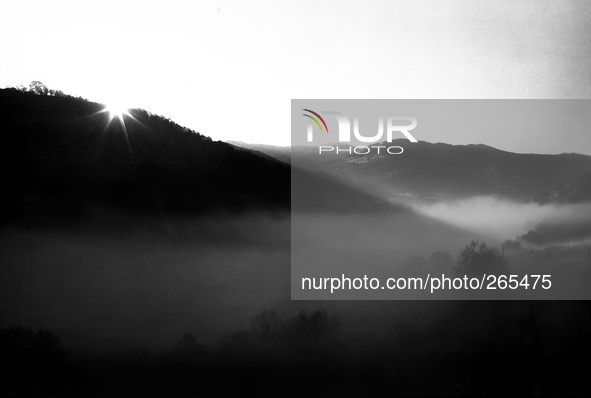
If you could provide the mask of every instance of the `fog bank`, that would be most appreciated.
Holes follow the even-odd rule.
[[[447,223],[473,231],[493,236],[501,240],[520,236],[531,230],[535,230],[541,233],[548,233],[554,239],[585,239],[591,237],[591,203],[565,204],[553,204],[539,205],[535,203],[522,203],[500,198],[487,196],[479,196],[468,199],[449,202],[442,202],[430,205],[415,205],[414,208],[420,213]]]

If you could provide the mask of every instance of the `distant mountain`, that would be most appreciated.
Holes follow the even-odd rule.
[[[325,173],[354,181],[372,190],[379,192],[381,197],[402,199],[409,198],[431,200],[459,199],[480,195],[495,195],[522,201],[531,200],[540,196],[540,192],[551,192],[561,184],[566,184],[576,179],[582,173],[591,171],[591,157],[577,154],[546,155],[536,154],[520,154],[503,151],[484,145],[453,145],[441,143],[434,144],[425,142],[411,143],[406,140],[396,140],[390,144],[404,147],[404,152],[399,155],[379,154],[362,155],[328,152],[318,156],[318,149],[313,147],[292,147],[292,164],[311,170],[320,170]],[[252,146],[252,148],[266,153],[272,156],[275,152],[263,146]]]
[[[138,109],[131,110],[122,116],[124,124],[116,117],[112,118],[103,105],[72,97],[40,95],[8,89],[0,91],[0,114],[2,126],[1,164],[2,188],[0,195],[0,222],[19,220],[28,223],[60,221],[82,217],[93,206],[101,206],[139,214],[196,214],[220,211],[273,210],[288,210],[292,207],[313,211],[317,209],[331,209],[341,211],[375,211],[375,198],[341,182],[296,169],[267,155],[220,142],[178,125],[170,120]],[[306,190],[317,199],[297,196],[292,204],[290,179],[293,174]],[[339,206],[331,205],[338,200]]]

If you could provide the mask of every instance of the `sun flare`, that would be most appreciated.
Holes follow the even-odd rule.
[[[128,108],[120,104],[116,103],[109,103],[106,108],[106,111],[110,113],[109,114],[111,119],[116,117],[120,119],[123,115],[128,113]]]

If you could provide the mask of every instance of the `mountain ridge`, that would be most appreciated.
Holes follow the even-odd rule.
[[[525,154],[506,151],[483,144],[454,145],[443,143],[432,143],[421,141],[412,144],[403,139],[398,139],[389,144],[402,147],[404,151],[401,155],[376,154],[362,155],[327,152],[319,156],[317,147],[299,146],[291,148],[291,164],[310,170],[321,170],[328,174],[340,176],[361,183],[368,184],[390,199],[403,195],[421,198],[437,198],[443,200],[463,199],[474,196],[493,195],[520,201],[534,201],[545,192],[553,191],[562,185],[574,181],[583,173],[591,171],[591,156],[580,154]],[[276,154],[271,147],[251,145],[252,148],[272,156]],[[374,145],[386,145],[385,141]]]

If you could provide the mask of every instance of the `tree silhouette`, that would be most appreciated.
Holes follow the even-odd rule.
[[[207,347],[203,344],[198,342],[196,338],[192,335],[187,333],[182,336],[177,342],[174,352],[177,357],[188,360],[192,360],[197,359],[203,356],[208,351]]]
[[[29,91],[35,93],[33,94],[42,95],[47,95],[49,91],[46,85],[43,83],[39,81],[32,81],[29,86]]]
[[[284,318],[275,311],[273,310],[271,311],[263,311],[252,318],[251,323],[251,327],[253,332],[260,333],[264,335],[270,335],[275,334],[281,331],[284,325]]]
[[[497,247],[488,247],[485,243],[472,240],[459,254],[456,264],[456,271],[468,274],[471,273],[497,273],[502,271],[505,265],[507,265],[507,260],[504,255]]]

